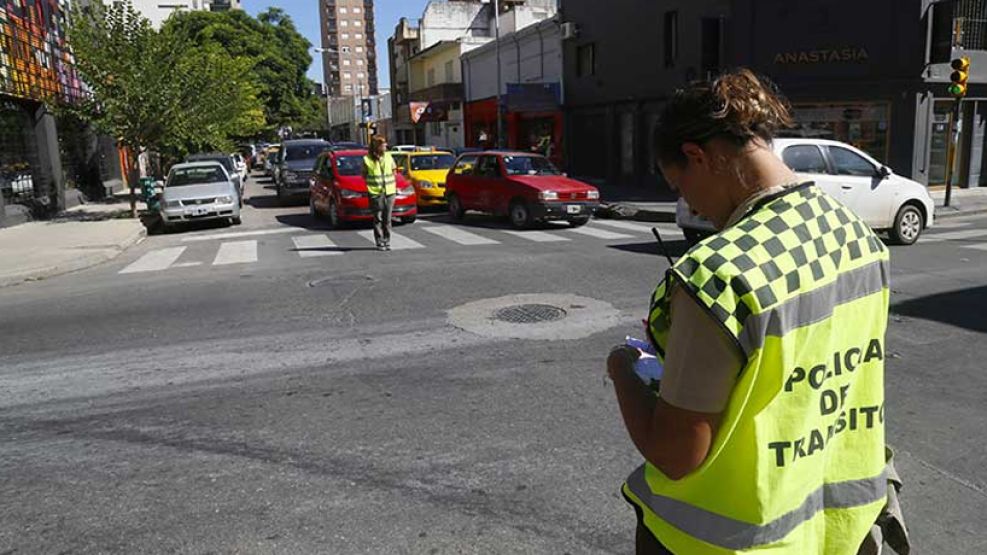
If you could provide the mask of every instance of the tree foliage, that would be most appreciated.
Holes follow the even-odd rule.
[[[241,10],[232,10],[220,12],[194,11],[177,12],[167,20],[161,34],[182,42],[190,42],[202,48],[220,48],[235,58],[249,61],[249,72],[258,86],[258,98],[262,101],[268,130],[272,130],[284,125],[301,128],[318,118],[318,103],[313,103],[312,83],[305,75],[312,62],[310,53],[311,43],[298,32],[289,16],[279,8],[273,7],[253,18]]]
[[[87,101],[67,109],[135,151],[151,149],[177,158],[190,151],[201,149],[233,150],[232,138],[256,133],[263,124],[263,114],[258,96],[259,90],[251,75],[249,60],[237,59],[221,48],[203,47],[157,32],[127,1],[106,6],[98,1],[83,8],[75,5],[68,32],[79,72],[92,92]]]

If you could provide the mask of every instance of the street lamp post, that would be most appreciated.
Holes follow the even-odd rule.
[[[494,10],[496,63],[497,79],[497,145],[500,149],[504,147],[503,138],[503,127],[502,84],[501,67],[500,44],[499,11],[499,0],[494,0],[493,4]]]
[[[325,76],[327,81],[324,85],[326,89],[326,98],[328,133],[328,139],[331,143],[333,136],[332,102],[333,97],[331,83],[329,82],[331,78],[331,70],[330,74]],[[324,48],[316,47],[312,50],[325,56],[328,54],[337,53],[337,50],[330,48]]]

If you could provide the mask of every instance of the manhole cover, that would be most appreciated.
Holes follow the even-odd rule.
[[[526,324],[548,322],[560,320],[566,316],[566,311],[558,307],[544,304],[523,304],[503,308],[494,312],[493,319],[505,322],[517,324]]]

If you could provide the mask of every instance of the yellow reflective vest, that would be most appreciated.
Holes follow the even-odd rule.
[[[395,178],[396,165],[391,154],[385,152],[379,159],[375,159],[368,154],[364,158],[366,184],[368,192],[371,196],[390,195],[396,194],[396,176]]]
[[[886,500],[883,376],[889,295],[889,252],[871,230],[848,209],[809,182],[763,200],[738,223],[698,243],[670,269],[652,297],[648,334],[662,353],[668,336],[671,283],[681,286],[711,314],[736,345],[746,361],[732,393],[707,459],[697,470],[676,482],[648,463],[634,471],[623,486],[624,496],[643,511],[643,523],[671,551],[685,555],[746,553],[808,555],[853,555],[874,523]]]

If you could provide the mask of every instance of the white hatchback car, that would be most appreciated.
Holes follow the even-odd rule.
[[[891,240],[898,244],[911,245],[918,239],[923,229],[933,227],[934,203],[925,186],[913,180],[897,175],[864,152],[848,144],[829,140],[798,138],[780,138],[773,141],[773,150],[803,181],[811,181],[847,206],[875,231],[887,231]],[[681,197],[677,207],[676,222],[691,243],[716,230],[709,221],[693,213]]]

